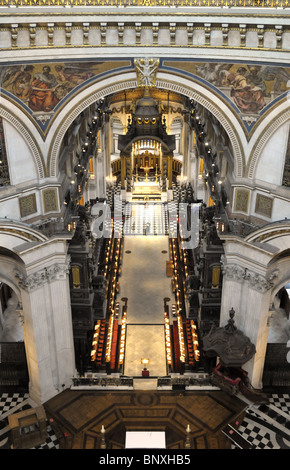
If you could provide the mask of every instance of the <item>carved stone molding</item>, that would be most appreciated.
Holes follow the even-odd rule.
[[[66,263],[56,263],[53,265],[28,275],[26,275],[17,270],[15,272],[15,276],[18,281],[18,286],[28,292],[36,290],[41,287],[45,284],[57,279],[65,279],[69,272],[69,262]]]
[[[0,115],[16,128],[25,140],[31,151],[35,164],[37,168],[39,178],[43,178],[46,176],[45,171],[45,166],[43,156],[38,144],[36,140],[28,128],[20,121],[19,117],[16,117],[14,114],[1,104],[0,107]],[[9,104],[7,101],[7,107]]]
[[[245,171],[245,175],[249,178],[254,178],[257,165],[261,154],[268,140],[274,133],[277,129],[290,119],[290,111],[289,107],[278,114],[274,109],[272,118],[269,124],[260,132],[257,140],[253,148],[249,157]]]
[[[267,276],[265,276],[250,270],[242,267],[237,264],[226,264],[222,269],[224,278],[227,280],[233,280],[239,282],[248,282],[250,288],[262,293],[266,292],[274,286],[274,280],[278,275],[279,270],[275,270]]]
[[[135,59],[134,62],[135,67],[137,76],[137,82],[138,86],[142,86],[149,87],[155,86],[156,79],[156,75],[159,65],[159,59],[154,58],[148,59],[150,58],[142,58],[140,59]]]

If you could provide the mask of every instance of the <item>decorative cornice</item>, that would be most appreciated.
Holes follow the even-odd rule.
[[[248,282],[250,288],[262,293],[266,292],[274,286],[274,280],[278,275],[279,271],[277,270],[272,271],[268,276],[265,276],[250,270],[248,268],[244,268],[237,264],[228,264],[222,267],[223,275],[226,280],[233,280],[239,282]]]
[[[61,264],[59,262],[52,265],[47,268],[42,269],[32,274],[26,275],[15,269],[15,278],[18,279],[18,286],[28,292],[34,291],[41,287],[45,284],[57,279],[65,279],[69,271],[69,262]]]
[[[290,6],[290,0],[259,0],[257,3],[257,0],[166,0],[166,2],[163,0],[119,0],[118,6],[129,7],[145,7],[143,8],[154,7],[164,8],[173,7],[201,7],[232,8],[265,8],[267,9],[280,7],[281,8],[286,8]],[[0,0],[0,6],[7,6],[43,8],[51,6],[54,7],[59,6],[63,8],[64,4],[63,0],[46,0],[42,2],[42,5],[35,5],[35,0]],[[91,7],[116,7],[116,0],[66,0],[65,5],[72,7],[76,6]]]

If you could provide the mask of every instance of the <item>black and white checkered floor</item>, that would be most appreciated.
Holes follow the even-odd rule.
[[[124,210],[125,221],[124,226],[124,235],[168,235],[168,223],[167,206],[162,203],[155,203],[151,202],[146,204],[140,203],[129,203],[125,205]]]
[[[273,394],[269,396],[269,404],[256,406],[249,404],[244,420],[238,427],[238,431],[251,445],[253,449],[290,449],[290,394],[285,393]],[[8,415],[35,406],[30,400],[29,395],[16,393],[12,394],[4,393],[0,397],[0,449],[11,449],[12,444],[8,422]],[[47,430],[48,436],[47,441],[35,449],[59,449],[59,443],[48,421],[47,423]],[[232,449],[238,448],[233,444]]]
[[[249,404],[243,421],[237,429],[240,435],[251,445],[253,449],[290,449],[290,394],[286,393],[282,393],[280,394],[273,394],[269,396],[269,403],[261,405],[253,405]],[[233,444],[232,447],[233,449],[238,447]]]
[[[11,435],[9,427],[8,416],[13,413],[25,410],[36,406],[30,399],[28,394],[23,394],[15,393],[11,394],[7,393],[3,393],[0,397],[0,449],[9,449],[13,448],[12,445]],[[40,446],[33,448],[36,449],[59,449],[59,443],[57,438],[52,428],[47,421],[47,432],[48,436],[46,442]]]

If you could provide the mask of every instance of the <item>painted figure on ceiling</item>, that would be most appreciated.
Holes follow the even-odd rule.
[[[54,75],[50,73],[51,69],[49,66],[45,65],[42,70],[42,73],[36,73],[33,78],[31,84],[31,92],[29,102],[29,107],[34,111],[45,111],[49,112],[54,108],[59,101],[55,93],[56,89],[59,85]]]
[[[58,73],[57,77],[60,82],[66,82],[70,83],[72,88],[82,83],[86,80],[94,76],[95,75],[94,71],[88,71],[89,66],[86,65],[85,69],[78,64],[73,65],[69,64],[64,65],[66,66],[60,65],[56,65],[54,70]]]
[[[34,68],[33,65],[27,65],[25,66],[8,68],[5,72],[3,83],[3,87],[7,90],[13,93],[16,97],[20,99],[26,103],[28,103],[31,91],[31,87],[30,82],[31,82],[32,74]]]
[[[227,73],[226,78],[227,83],[231,88],[231,95],[235,103],[238,107],[241,112],[253,113],[257,113],[263,109],[266,104],[264,100],[264,93],[260,87],[249,83],[246,78],[247,70],[245,67],[239,67],[236,73]]]
[[[264,96],[267,96],[267,89],[265,81],[265,77],[260,73],[260,71],[259,67],[255,66],[251,66],[249,67],[249,71],[250,72],[246,73],[245,77],[249,85],[260,88]]]

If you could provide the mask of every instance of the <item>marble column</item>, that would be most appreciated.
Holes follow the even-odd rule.
[[[45,266],[30,268],[25,272],[19,270],[15,273],[21,293],[21,298],[23,309],[23,329],[29,375],[29,392],[32,399],[40,405],[71,385],[75,369],[75,364],[71,313],[68,275],[69,267],[66,255],[61,258],[58,254],[57,259],[51,256]]]
[[[268,323],[269,311],[272,293],[273,281],[277,275],[276,270],[268,270],[268,263],[271,255],[251,245],[248,246],[243,240],[236,240],[235,243],[230,242],[229,246],[225,242],[225,255],[223,258],[223,283],[220,322],[220,326],[225,326],[228,320],[230,308],[234,308],[236,313],[235,318],[235,325],[240,330],[249,338],[256,348],[256,353],[252,359],[246,363],[243,367],[248,372],[250,382],[254,388],[261,389],[263,385],[262,381],[266,351],[268,332]]]

